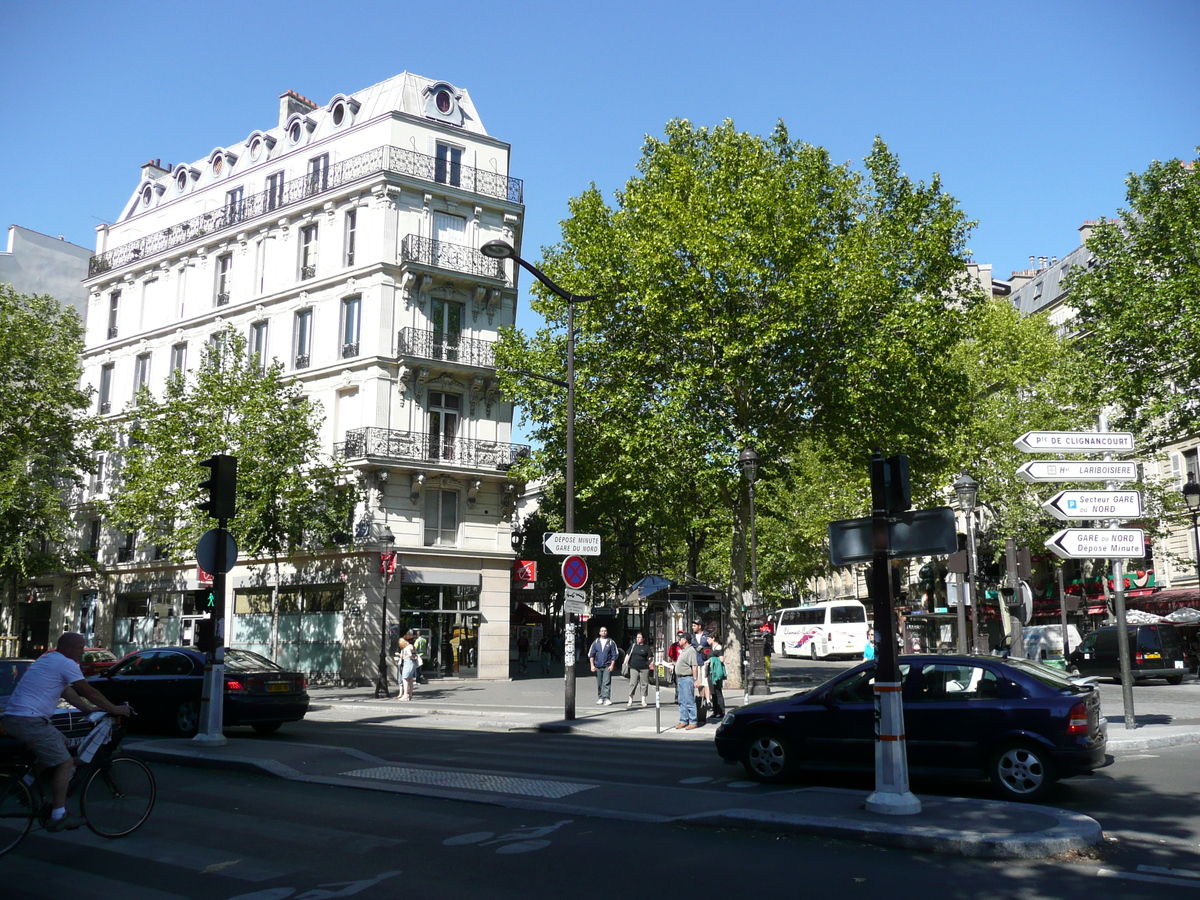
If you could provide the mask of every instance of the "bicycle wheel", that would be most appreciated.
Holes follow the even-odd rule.
[[[114,838],[128,835],[144,823],[152,811],[156,796],[156,784],[151,770],[141,761],[126,757],[117,757],[100,764],[87,778],[81,794],[81,811],[90,829],[101,837]]]
[[[0,855],[7,853],[22,841],[31,828],[35,815],[31,793],[18,775],[0,775]]]

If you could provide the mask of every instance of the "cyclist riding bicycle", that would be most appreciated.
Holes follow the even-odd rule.
[[[86,643],[84,636],[77,633],[64,633],[59,639],[55,650],[45,653],[30,666],[16,686],[0,724],[5,733],[31,750],[37,761],[39,774],[48,768],[52,773],[52,811],[46,827],[52,832],[80,828],[85,822],[80,816],[66,816],[66,798],[75,763],[68,748],[67,738],[50,721],[60,698],[65,698],[82,711],[91,712],[97,707],[115,716],[130,716],[131,710],[127,704],[115,705],[85,680],[79,665]]]

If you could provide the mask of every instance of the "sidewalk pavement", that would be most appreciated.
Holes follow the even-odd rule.
[[[685,779],[687,783],[664,786],[479,773],[399,763],[349,748],[231,736],[223,746],[168,739],[129,739],[124,746],[137,756],[177,764],[260,772],[285,779],[618,820],[752,828],[757,830],[832,836],[909,849],[969,856],[1043,858],[1097,844],[1103,839],[1101,825],[1090,817],[1051,807],[981,799],[921,796],[921,813],[911,816],[886,816],[866,812],[864,791],[808,787],[781,790],[731,778]],[[653,688],[649,707],[628,709],[623,698],[608,706],[595,706],[593,682],[579,676],[575,720],[565,722],[562,676],[495,682],[436,680],[418,688],[411,702],[374,698],[373,688],[311,688],[312,712],[329,721],[348,721],[404,711],[398,727],[534,731],[673,741],[711,741],[716,722],[691,732],[675,730],[674,690],[664,687],[660,695],[661,734],[656,727]],[[1127,733],[1120,718],[1109,717],[1109,750],[1113,755],[1200,741],[1200,727],[1149,724]],[[770,695],[777,698],[805,686],[797,680]],[[732,709],[743,699],[731,692],[725,698]]]

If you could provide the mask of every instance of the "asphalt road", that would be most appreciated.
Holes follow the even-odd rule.
[[[994,861],[923,855],[826,839],[588,819],[453,801],[282,781],[255,775],[155,766],[161,796],[150,824],[128,838],[109,842],[83,832],[54,835],[38,832],[0,863],[5,900],[53,900],[82,895],[129,900],[310,900],[352,896],[370,900],[401,898],[553,898],[573,896],[740,891],[777,895],[792,894],[962,900],[1084,898],[1099,892],[1132,899],[1195,896],[1200,882],[1129,869],[1083,856],[1047,861]]]

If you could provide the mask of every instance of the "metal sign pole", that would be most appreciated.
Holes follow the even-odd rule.
[[[1125,728],[1131,730],[1137,728],[1134,708],[1132,672],[1125,603],[1124,580],[1124,559],[1114,559],[1112,565],[1115,593],[1114,604],[1117,623],[1118,657],[1121,676]],[[1099,432],[1108,432],[1108,411],[1102,411],[1099,418]],[[1106,482],[1106,488],[1110,489],[1116,488],[1116,482]],[[1112,460],[1113,453],[1104,453],[1105,462]],[[1115,520],[1109,523],[1113,529],[1119,527]]]

